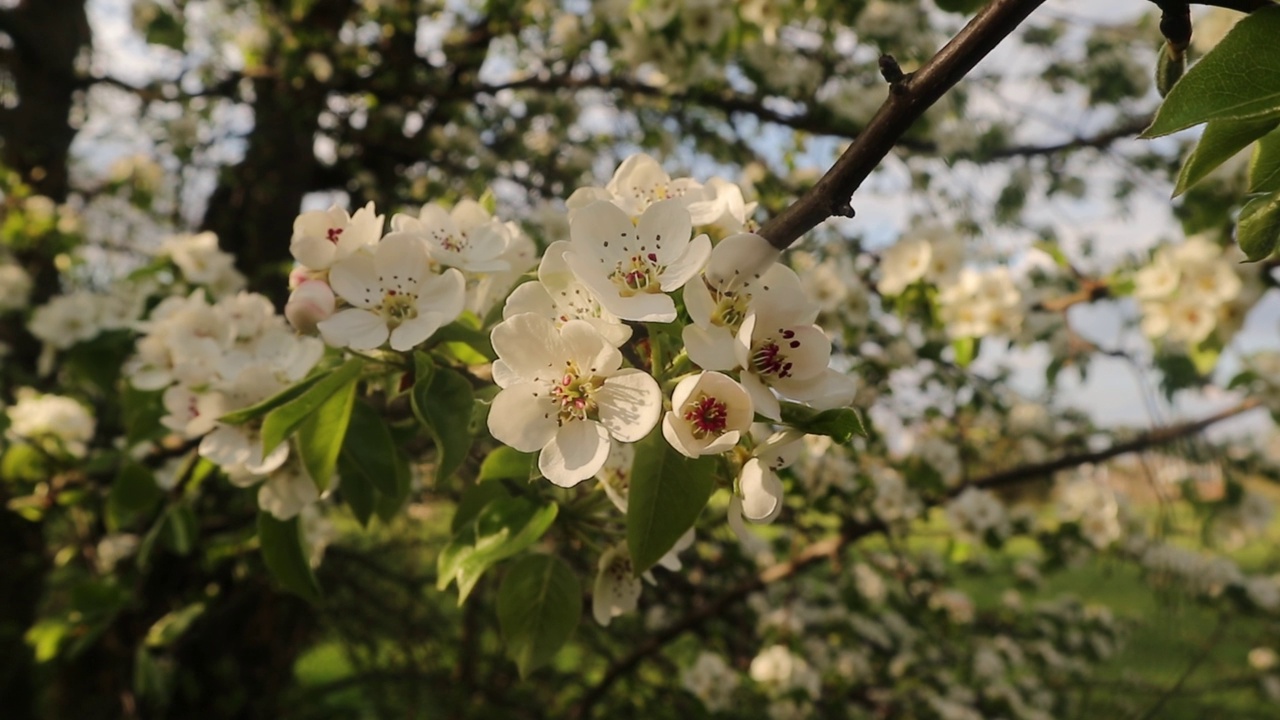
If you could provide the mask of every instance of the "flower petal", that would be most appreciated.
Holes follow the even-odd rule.
[[[637,369],[624,369],[605,380],[603,385],[596,394],[600,421],[612,436],[622,442],[635,442],[645,437],[655,426],[662,412],[662,393],[656,380],[646,373]]]
[[[416,235],[402,232],[389,234],[377,244],[374,256],[376,274],[379,285],[383,290],[395,290],[400,293],[419,293],[419,284],[429,276],[429,260],[424,242]]]
[[[602,201],[590,204],[575,213],[570,220],[570,241],[572,250],[576,253],[586,255],[603,261],[611,271],[616,263],[629,259],[639,246],[636,228],[623,210],[612,203]],[[585,278],[575,269],[575,273],[585,282]]]
[[[575,364],[584,375],[610,375],[621,366],[622,357],[620,351],[598,332],[592,324],[582,320],[570,320],[561,327],[560,332],[566,359]]]
[[[565,356],[559,333],[548,318],[530,313],[514,315],[495,326],[491,333],[491,341],[496,353],[513,373],[526,380],[550,381],[559,377],[562,372]]]
[[[732,370],[740,365],[735,350],[735,339],[727,328],[717,326],[701,327],[697,325],[688,325],[683,329],[682,337],[689,358],[702,369],[723,371]]]
[[[558,425],[557,415],[559,407],[545,392],[540,384],[526,382],[509,386],[495,396],[488,417],[488,428],[495,439],[521,452],[534,452],[540,450],[552,440],[556,433]]]
[[[780,420],[780,405],[778,399],[768,387],[754,373],[744,372],[741,375],[741,384],[751,397],[753,407],[756,413],[775,421]]]
[[[671,199],[657,202],[646,209],[639,219],[636,229],[640,242],[639,251],[643,253],[653,253],[660,265],[670,265],[678,261],[688,248],[693,229],[688,210],[682,200]],[[710,247],[708,239],[708,252]]]
[[[689,245],[686,251],[673,262],[667,266],[659,279],[661,288],[665,291],[670,292],[683,286],[703,270],[711,253],[712,249],[709,237],[704,234],[696,237]]]
[[[763,465],[759,459],[753,458],[744,463],[739,479],[739,485],[742,496],[742,512],[744,517],[750,521],[766,523],[774,519],[782,510],[783,485],[775,473]]]
[[[355,253],[332,266],[329,278],[330,285],[336,294],[357,308],[370,308],[380,303],[383,298],[383,291],[378,279],[378,274],[373,257],[367,253]]]
[[[384,320],[378,315],[363,309],[350,308],[339,312],[316,325],[327,345],[335,347],[347,347],[358,350],[378,348],[387,340],[389,333]]]
[[[608,456],[611,443],[608,432],[601,424],[590,420],[568,422],[560,427],[550,442],[543,447],[539,457],[539,469],[548,480],[561,487],[573,487],[583,480],[592,477],[600,470]]]

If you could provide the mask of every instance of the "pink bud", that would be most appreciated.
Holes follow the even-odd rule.
[[[324,273],[315,271],[300,265],[296,265],[290,273],[288,285],[290,290],[294,290],[304,283],[308,281],[320,279],[324,277]]]
[[[303,282],[294,290],[286,304],[284,311],[287,319],[300,333],[311,334],[315,332],[317,324],[331,316],[334,312],[336,303],[335,295],[328,284],[319,280],[308,280]]]

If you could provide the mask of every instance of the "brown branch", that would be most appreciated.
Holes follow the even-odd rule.
[[[1102,450],[1065,456],[1045,462],[1032,464],[994,473],[974,481],[970,485],[985,489],[1000,488],[1087,464],[1104,462],[1115,457],[1167,444],[1199,433],[1211,426],[1261,406],[1261,401],[1256,398],[1249,398],[1229,408],[1195,421],[1158,428],[1142,434],[1126,442],[1116,444]]]
[[[945,46],[909,78],[895,85],[885,102],[863,131],[828,172],[805,194],[761,229],[761,234],[779,249],[785,249],[807,232],[848,204],[853,193],[888,154],[914,122],[970,71],[1045,0],[993,0]]]
[[[583,697],[570,717],[585,720],[614,684],[632,671],[647,658],[657,653],[673,640],[718,616],[726,609],[747,596],[773,583],[787,579],[826,559],[837,558],[844,548],[867,536],[886,528],[879,521],[846,524],[839,534],[811,544],[787,561],[767,567],[722,595],[696,608],[677,622],[655,633],[628,654],[611,664],[603,676]],[[1199,420],[1155,429],[1101,451],[1068,455],[1054,460],[990,474],[960,487],[930,503],[935,505],[956,495],[968,486],[989,489],[1013,485],[1090,463],[1097,463],[1122,455],[1170,443],[1198,433],[1213,425],[1261,406],[1259,399],[1250,398],[1232,407]]]

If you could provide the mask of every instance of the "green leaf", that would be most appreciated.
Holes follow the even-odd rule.
[[[206,608],[204,602],[195,602],[181,609],[167,613],[154,623],[149,629],[143,643],[148,647],[157,648],[170,645],[182,636],[194,621],[202,615]]]
[[[581,619],[582,609],[581,589],[576,574],[562,559],[551,555],[533,554],[515,561],[500,585],[497,600],[497,616],[508,655],[516,664],[522,678],[549,662],[569,638]]]
[[[488,455],[482,463],[477,478],[478,482],[507,479],[527,482],[532,478],[536,468],[536,461],[537,455],[532,453],[524,453],[507,446],[499,446]]]
[[[659,560],[693,524],[715,489],[715,458],[708,456],[693,459],[683,456],[668,445],[660,430],[655,429],[649,436],[637,443],[628,498],[627,539],[636,575],[643,573]]]
[[[460,374],[446,368],[436,369],[428,356],[420,352],[415,354],[416,380],[410,397],[414,414],[432,436],[437,448],[436,471],[437,483],[450,477],[465,461],[471,446],[470,420],[475,401],[471,384]]]
[[[139,442],[161,436],[168,431],[159,421],[166,413],[162,400],[163,391],[145,391],[137,389],[126,382],[121,398],[123,420],[126,431],[126,446],[131,447]]]
[[[408,459],[404,452],[397,449],[392,457],[393,461],[395,484],[394,490],[391,494],[379,492],[376,499],[375,514],[385,522],[391,522],[402,510],[412,489],[412,475]]]
[[[47,467],[48,457],[31,445],[24,443],[16,443],[9,446],[0,460],[0,478],[11,481],[40,482],[48,477]]]
[[[1280,191],[1280,130],[1274,130],[1260,139],[1255,147],[1249,166],[1248,180],[1249,184],[1248,193],[1266,193]]]
[[[955,357],[956,364],[962,368],[965,368],[977,357],[980,340],[976,338],[963,338],[953,340],[951,344]]]
[[[346,466],[349,474],[359,474],[364,481],[381,493],[395,495],[398,490],[394,457],[396,450],[389,428],[377,410],[366,403],[358,402],[352,409],[352,420],[343,443],[343,459],[350,462]],[[344,474],[343,484],[348,480]]]
[[[321,592],[319,585],[312,570],[297,517],[282,522],[269,513],[260,512],[258,518],[258,530],[262,554],[269,571],[285,589],[313,603],[319,601]]]
[[[320,372],[312,375],[268,398],[248,407],[221,416],[218,420],[223,423],[233,425],[239,425],[264,416],[270,411],[298,397],[326,376],[327,372]]]
[[[267,413],[264,419],[261,431],[264,457],[268,455],[282,442],[295,432],[310,416],[319,411],[334,394],[344,391],[358,379],[363,366],[363,359],[353,358],[322,378],[300,395]]]
[[[453,517],[451,521],[451,532],[456,534],[473,521],[483,508],[496,499],[513,496],[502,483],[490,482],[473,485],[464,490],[459,500]]]
[[[451,351],[462,360],[477,364],[496,359],[496,353],[492,346],[489,333],[458,321],[440,328],[433,336],[433,341],[443,343],[450,346],[460,346],[470,351],[469,353],[461,352],[460,348],[451,347]]]
[[[339,498],[346,503],[362,526],[367,527],[373,515],[379,495],[361,469],[345,456],[340,456],[338,462],[338,469],[341,480],[339,488]]]
[[[859,413],[852,408],[842,408],[819,411],[797,403],[781,402],[781,418],[783,423],[809,434],[830,436],[840,444],[849,442],[855,434],[865,437],[870,436]]]
[[[126,461],[121,467],[114,480],[108,495],[107,510],[107,519],[109,527],[117,529],[131,522],[137,516],[150,514],[164,497],[164,493],[156,483],[153,473],[146,467],[134,461]]]
[[[1244,18],[1173,87],[1159,109],[1151,126],[1143,132],[1142,137],[1151,138],[1168,134],[1215,119],[1256,117],[1280,114],[1280,43],[1275,41],[1280,35],[1280,7],[1265,7]]]
[[[1245,204],[1240,213],[1237,228],[1237,241],[1249,261],[1257,261],[1267,258],[1275,252],[1280,241],[1280,190],[1267,195],[1256,197]]]
[[[332,395],[314,412],[307,416],[298,430],[298,449],[301,460],[320,492],[327,490],[335,472],[337,462],[352,416],[356,387],[356,383],[351,381]]]
[[[1249,144],[1270,132],[1280,123],[1280,117],[1279,118],[1221,119],[1209,121],[1200,140],[1182,165],[1173,195],[1180,195]]]
[[[551,501],[541,506],[525,498],[501,497],[486,504],[471,522],[459,532],[440,553],[437,564],[438,570],[437,587],[442,590],[456,580],[459,592],[459,606],[463,603],[481,576],[493,565],[529,547],[540,538],[553,523],[558,512],[558,505]]]

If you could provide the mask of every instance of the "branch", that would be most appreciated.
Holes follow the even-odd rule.
[[[1258,398],[1249,398],[1234,406],[1199,420],[1159,428],[1139,435],[1133,439],[1099,451],[1064,456],[1054,460],[1019,467],[1005,471],[997,472],[974,481],[970,485],[986,489],[998,488],[1016,484],[1020,482],[1091,463],[1099,463],[1121,455],[1136,452],[1163,445],[1197,434],[1211,426],[1259,407],[1263,404]]]
[[[770,566],[716,598],[696,608],[677,622],[649,636],[647,640],[610,666],[602,677],[583,697],[570,716],[579,720],[585,720],[616,682],[631,672],[648,657],[657,653],[673,640],[718,616],[728,607],[770,584],[787,579],[825,559],[838,557],[844,548],[867,536],[886,529],[881,522],[846,523],[839,534],[811,544],[788,561]],[[1199,420],[1155,429],[1131,440],[1100,451],[1066,456],[1052,461],[1030,465],[992,474],[957,488],[939,501],[955,496],[966,487],[993,488],[1004,487],[1089,463],[1097,463],[1125,454],[1167,444],[1202,431],[1215,424],[1261,406],[1259,399],[1250,398],[1232,407]]]
[[[779,249],[785,249],[807,232],[849,204],[851,195],[888,154],[902,136],[919,117],[970,71],[1045,0],[993,0],[946,45],[917,71],[894,86],[886,101],[864,130],[829,171],[803,196],[762,228],[761,234]]]

